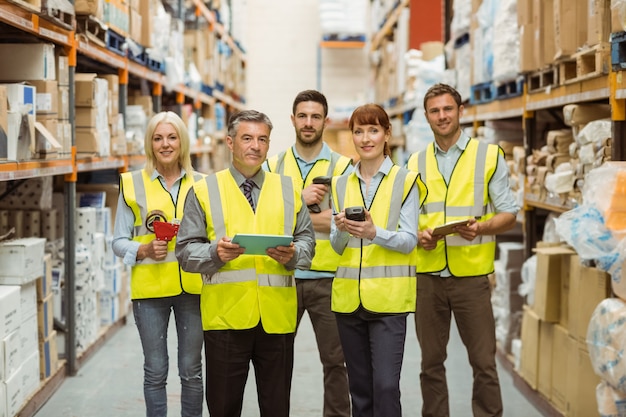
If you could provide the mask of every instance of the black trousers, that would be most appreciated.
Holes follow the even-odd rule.
[[[213,330],[204,332],[206,367],[206,400],[211,417],[241,417],[244,390],[248,375],[250,360],[254,366],[260,412],[260,417],[289,417],[290,395],[294,355],[294,333],[284,334],[267,334],[260,323],[255,328],[244,330]]]

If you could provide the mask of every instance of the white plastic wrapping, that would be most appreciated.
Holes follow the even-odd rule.
[[[450,26],[451,39],[455,40],[468,33],[470,28],[472,8],[472,0],[453,0],[453,4],[452,9],[454,12]]]
[[[582,128],[576,137],[576,140],[581,146],[586,144],[593,143],[597,145],[606,139],[612,137],[612,124],[611,120],[603,119],[599,120],[591,121]]]
[[[534,304],[534,297],[535,281],[537,265],[537,255],[533,255],[525,261],[522,266],[521,274],[522,282],[518,289],[518,293],[526,299],[526,304],[532,307]]]
[[[626,302],[618,298],[607,298],[599,303],[592,315],[588,326],[586,343],[594,372],[611,386],[626,395],[626,359],[624,349],[626,345]]]
[[[598,268],[604,271],[608,271],[618,260],[618,254],[614,253],[618,243],[613,237],[611,233],[604,225],[604,218],[601,212],[593,205],[584,204],[562,214],[559,218],[555,220],[557,233],[566,242],[573,247],[583,261],[595,261]]]
[[[616,390],[609,385],[606,381],[602,380],[596,388],[596,398],[598,406],[599,417],[621,417],[626,416],[626,394]]]
[[[501,0],[497,6],[494,22],[494,32],[498,35],[493,38],[493,81],[507,81],[515,79],[518,74],[519,64],[520,50],[519,31],[517,23],[517,0]]]
[[[557,194],[568,193],[573,190],[575,178],[574,171],[570,163],[564,163],[557,166],[557,167],[554,173],[548,173],[545,179],[545,187],[549,192]]]

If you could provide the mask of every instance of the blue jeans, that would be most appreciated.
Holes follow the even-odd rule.
[[[178,338],[178,366],[181,383],[181,417],[202,417],[203,397],[202,364],[201,354],[203,343],[203,333],[200,312],[200,295],[183,294],[178,296],[154,299],[143,299],[133,300],[133,312],[143,348],[144,360],[144,396],[146,404],[146,416],[151,417],[167,417],[167,399],[166,386],[169,368],[169,361],[167,345],[168,327],[171,310],[174,314]]]

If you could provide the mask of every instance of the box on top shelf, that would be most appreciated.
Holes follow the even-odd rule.
[[[8,43],[4,44],[0,44],[0,56],[11,58],[0,60],[0,80],[5,81],[44,80],[56,80],[56,66],[55,59],[54,44],[48,43]]]

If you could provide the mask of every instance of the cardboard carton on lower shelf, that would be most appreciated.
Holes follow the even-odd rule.
[[[561,246],[552,246],[548,247],[538,247],[534,249],[537,256],[537,267],[536,274],[534,303],[532,307],[541,320],[549,322],[558,322],[560,317],[561,303],[561,296],[562,262],[569,262],[569,257],[575,253],[572,249]]]
[[[522,344],[521,348],[520,371],[520,375],[528,384],[532,389],[537,389],[538,377],[538,364],[539,348],[540,326],[540,320],[537,315],[528,305],[523,306],[523,315],[521,333],[521,338]]]
[[[598,407],[596,399],[596,388],[600,381],[600,377],[594,373],[588,351],[585,344],[569,337],[570,348],[568,353],[567,415],[569,417],[586,417],[598,415]]]

